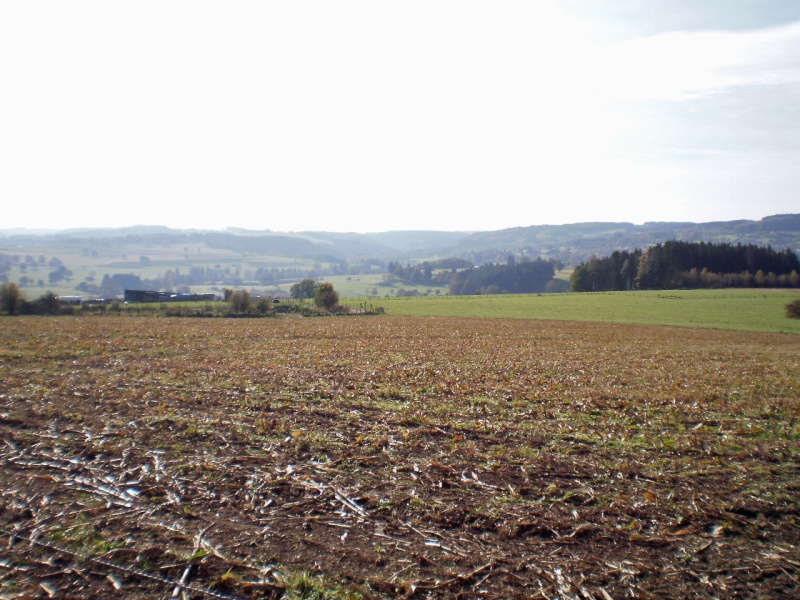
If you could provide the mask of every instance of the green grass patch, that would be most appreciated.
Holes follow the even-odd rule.
[[[525,295],[442,296],[379,299],[388,315],[561,320],[664,325],[703,328],[800,334],[800,321],[785,318],[785,305],[800,296],[797,291],[749,289],[729,289],[725,290],[685,290]]]

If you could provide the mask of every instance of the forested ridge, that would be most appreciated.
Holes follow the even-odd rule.
[[[479,265],[501,261],[508,255],[550,258],[571,266],[586,261],[591,255],[606,256],[617,248],[644,248],[673,239],[695,242],[733,243],[771,245],[776,248],[800,249],[800,214],[780,214],[759,219],[699,223],[685,222],[649,222],[644,224],[601,222],[523,226],[494,231],[455,232],[449,231],[393,231],[365,234],[310,231],[293,233],[264,230],[230,229],[223,231],[180,230],[163,227],[135,227],[112,229],[84,229],[45,233],[33,231],[0,229],[0,251],[25,254],[30,247],[45,248],[46,254],[59,256],[77,248],[104,255],[111,249],[134,256],[145,254],[144,247],[200,247],[239,254],[297,257],[325,263],[345,260],[351,264],[366,259],[413,262],[434,257],[458,257]]]
[[[634,289],[648,289],[744,287],[800,287],[800,262],[796,254],[790,249],[775,251],[769,246],[703,242],[688,242],[673,240],[644,249],[614,251],[610,256],[599,259],[595,257],[577,267],[571,277],[571,290],[580,292],[587,291],[620,291]]]

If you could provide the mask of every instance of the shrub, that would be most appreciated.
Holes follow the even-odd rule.
[[[800,319],[800,299],[791,302],[786,305],[786,316],[789,318],[796,318]]]

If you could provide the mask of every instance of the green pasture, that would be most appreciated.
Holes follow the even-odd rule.
[[[393,282],[388,285],[383,284],[384,273],[371,274],[323,276],[316,279],[321,282],[331,282],[342,300],[350,300],[354,301],[368,299],[377,302],[387,297],[395,296],[400,290],[409,291],[416,290],[421,294],[435,295],[437,290],[442,294],[448,294],[448,286],[422,285],[416,285],[400,282]],[[292,284],[283,284],[279,286],[283,291],[288,292]]]
[[[666,325],[718,329],[791,333],[800,335],[800,320],[786,318],[784,305],[793,300],[800,299],[800,291],[749,289],[730,289],[726,290],[686,290],[526,295],[443,296],[377,299],[376,305],[382,306],[387,314],[401,316],[450,316],[484,318],[503,318],[588,321]]]

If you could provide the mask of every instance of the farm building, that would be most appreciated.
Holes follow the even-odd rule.
[[[176,293],[145,290],[132,290],[126,289],[124,292],[124,301],[131,303],[170,302],[207,301],[215,301],[220,299],[216,294],[194,294]]]

